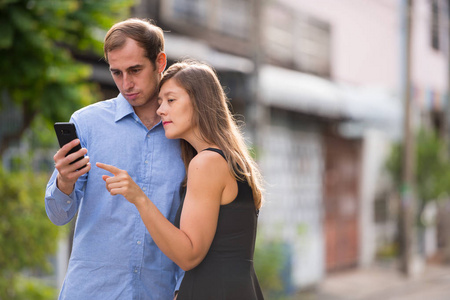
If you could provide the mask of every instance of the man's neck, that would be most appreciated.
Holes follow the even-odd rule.
[[[153,127],[159,122],[160,122],[160,118],[161,117],[156,114],[157,106],[153,106],[149,107],[134,107],[135,112],[141,121],[146,127],[147,129],[151,129]]]
[[[160,118],[159,116],[155,114],[155,116],[151,118],[145,117],[139,117],[141,121],[147,128],[147,129],[151,129],[153,127],[159,122],[160,122]]]

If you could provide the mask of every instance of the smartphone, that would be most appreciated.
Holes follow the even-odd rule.
[[[57,136],[60,147],[62,147],[66,144],[73,140],[78,138],[76,131],[76,128],[74,124],[69,122],[58,122],[54,124],[54,128]],[[80,143],[70,150],[66,156],[75,152],[81,149]],[[72,164],[82,159],[85,156],[81,156],[69,164]],[[86,165],[82,167],[83,169]]]

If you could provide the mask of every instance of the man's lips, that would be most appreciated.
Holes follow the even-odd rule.
[[[129,100],[134,100],[136,97],[137,99],[137,97],[139,93],[128,93],[124,95],[126,96],[125,97]]]

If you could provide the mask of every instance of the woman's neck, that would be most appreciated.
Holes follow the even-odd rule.
[[[191,139],[186,141],[191,144],[197,152],[198,153],[205,149],[210,148],[219,148],[213,143],[207,142],[203,140],[197,139],[193,140]]]

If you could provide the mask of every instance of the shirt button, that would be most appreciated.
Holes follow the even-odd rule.
[[[135,268],[134,271],[136,274],[138,272],[137,268]]]
[[[72,202],[69,200],[68,199],[66,203],[69,204]]]
[[[148,164],[148,160],[145,160],[145,164]]]
[[[141,241],[137,241],[137,244],[140,245],[141,243]]]
[[[145,191],[146,189],[146,187],[143,187],[142,190]]]

